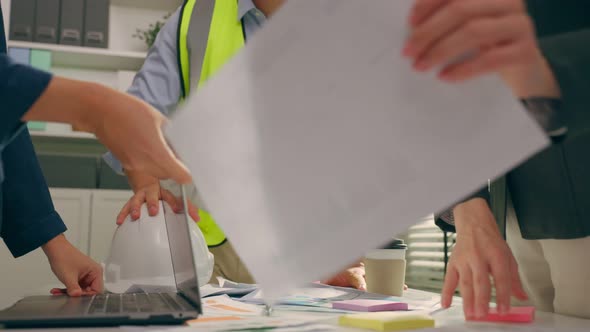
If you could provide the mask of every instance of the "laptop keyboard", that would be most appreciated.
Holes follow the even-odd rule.
[[[134,294],[104,294],[95,296],[89,308],[88,314],[132,313],[143,312],[168,312],[183,311],[185,308],[179,303],[168,293],[138,293]]]

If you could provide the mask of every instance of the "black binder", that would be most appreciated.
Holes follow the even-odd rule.
[[[35,0],[14,0],[11,2],[10,15],[10,27],[9,40],[28,41],[32,41],[35,28],[35,11],[36,4]]]
[[[60,28],[59,41],[60,44],[79,46],[81,46],[82,42],[84,23],[84,0],[61,0]]]
[[[50,43],[56,44],[58,40],[60,7],[60,0],[36,0],[36,25],[34,37],[33,39],[35,42]]]
[[[84,46],[104,48],[108,48],[109,28],[109,14],[110,0],[86,0],[85,13]]]

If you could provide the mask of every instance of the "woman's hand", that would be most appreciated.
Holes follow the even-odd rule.
[[[482,319],[488,314],[492,285],[495,286],[497,307],[501,314],[506,314],[510,308],[510,301],[512,294],[521,300],[526,300],[527,296],[520,281],[517,264],[508,246],[500,234],[492,213],[486,201],[479,197],[458,205],[454,210],[455,223],[457,232],[457,239],[448,265],[443,288],[441,303],[443,307],[448,308],[451,304],[454,292],[458,285],[463,299],[464,314],[467,319]]]
[[[136,194],[129,200],[121,210],[116,221],[117,225],[123,224],[127,216],[131,214],[131,220],[134,221],[139,219],[141,215],[141,206],[146,202],[149,216],[156,216],[159,212],[159,201],[162,200],[168,203],[175,213],[181,213],[184,209],[182,199],[175,196],[169,191],[160,187],[160,183],[158,179],[142,172],[126,171],[130,184]],[[189,200],[188,205],[188,211],[189,215],[194,221],[199,222],[199,217],[198,210]]]
[[[69,243],[63,234],[51,240],[44,245],[42,247],[49,261],[52,270],[56,276],[66,287],[65,289],[52,288],[51,293],[55,295],[66,294],[73,297],[98,294],[103,292],[103,274],[101,266]]]
[[[498,73],[512,89],[515,95],[521,98],[534,97],[559,97],[560,92],[551,69],[538,47],[534,25],[523,0],[416,0],[409,19],[412,31],[402,54],[412,59],[414,70],[421,71],[439,70],[439,78],[445,81],[454,82],[468,80],[485,74]]]

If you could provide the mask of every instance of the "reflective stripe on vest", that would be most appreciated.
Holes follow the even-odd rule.
[[[243,47],[245,42],[243,32],[242,23],[238,16],[238,0],[186,0],[180,14],[178,30],[178,59],[181,76],[182,98],[186,98],[191,90],[191,83],[198,81],[198,87],[209,79]],[[209,213],[199,209],[200,220],[198,225],[204,235],[208,246],[216,246],[221,244],[226,240],[223,232],[215,222]]]

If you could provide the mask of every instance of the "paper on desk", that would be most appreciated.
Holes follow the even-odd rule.
[[[231,316],[262,316],[262,306],[258,306],[253,304],[249,304],[236,301],[225,295],[221,295],[219,296],[215,296],[202,299],[202,303],[203,311],[206,316],[216,316],[220,315]]]
[[[190,169],[207,207],[232,241],[235,248],[271,301],[297,285],[328,276],[434,211],[442,210],[482,186],[487,180],[505,172],[544,147],[548,142],[541,131],[496,77],[489,77],[462,84],[444,84],[431,77],[413,72],[409,62],[399,55],[407,33],[406,21],[413,0],[315,0],[312,5],[306,1],[289,1],[227,66],[184,104],[166,130],[169,140]]]

